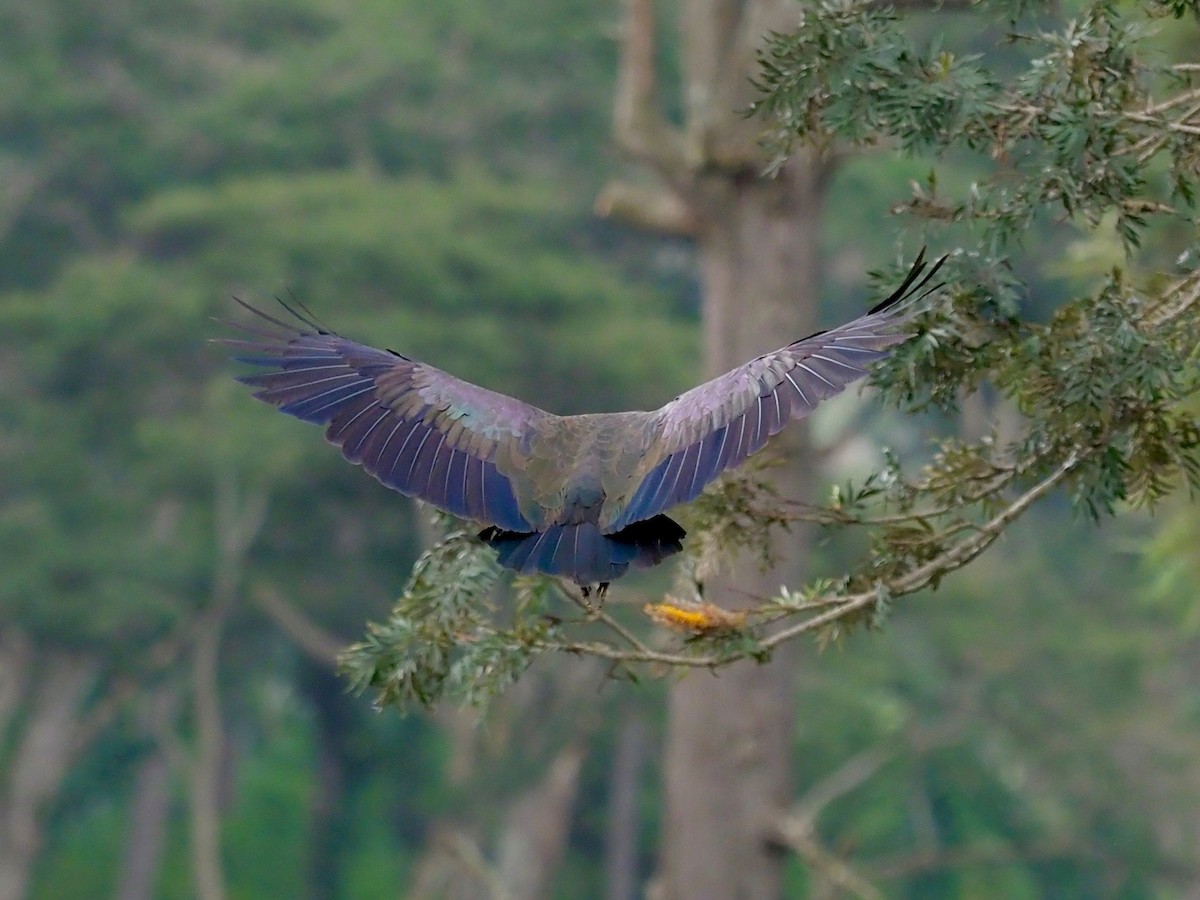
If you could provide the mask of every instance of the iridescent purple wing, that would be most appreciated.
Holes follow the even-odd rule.
[[[909,336],[897,330],[912,314],[915,302],[942,285],[927,286],[946,258],[927,268],[922,250],[901,287],[862,317],[831,330],[820,332],[762,356],[685,393],[657,411],[657,433],[627,497],[613,499],[611,520],[602,523],[608,534],[696,498],[719,474],[742,463],[792,420],[808,416],[820,401],[840,393],[850,384],[868,374],[868,367]]]
[[[284,306],[299,322],[291,325],[239,301],[271,327],[229,323],[253,337],[219,341],[235,349],[239,360],[268,370],[238,379],[258,389],[254,396],[301,420],[326,425],[326,436],[350,462],[361,466],[386,486],[421,499],[452,514],[513,531],[533,531],[536,526],[519,505],[511,477],[534,426],[551,415],[516,399],[467,383],[433,367],[394,353],[356,343],[321,327],[307,313]]]

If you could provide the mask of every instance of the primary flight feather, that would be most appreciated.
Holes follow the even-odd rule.
[[[686,392],[655,411],[558,416],[463,380],[406,356],[356,343],[320,326],[307,312],[284,305],[296,323],[282,321],[238,301],[267,324],[234,326],[252,337],[221,341],[237,350],[239,360],[267,370],[238,379],[258,389],[254,396],[299,419],[326,425],[326,438],[386,486],[486,526],[479,536],[497,550],[501,564],[520,572],[541,572],[604,588],[631,566],[651,566],[679,550],[685,531],[663,512],[697,497],[709,482],[762,448],[770,436],[868,373],[867,366],[909,336],[896,330],[911,316],[912,302],[940,286],[926,287],[946,258],[927,268],[923,250],[899,288],[865,315],[842,326],[795,341]]]

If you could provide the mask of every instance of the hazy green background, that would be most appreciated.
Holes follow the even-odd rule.
[[[345,464],[316,431],[249,400],[220,351],[206,345],[236,295],[262,302],[291,291],[343,333],[398,350],[560,412],[656,406],[698,377],[698,292],[688,244],[643,236],[591,214],[595,194],[622,167],[608,140],[617,4],[571,0],[124,0],[8,0],[0,10],[0,633],[29,639],[36,682],[54,665],[94,665],[96,675],[77,717],[95,726],[46,814],[46,841],[32,880],[34,898],[111,897],[120,875],[137,772],[166,743],[187,754],[193,734],[187,698],[190,628],[213,600],[220,484],[268,503],[262,531],[237,575],[241,598],[273,590],[347,642],[399,592],[419,545],[412,504]],[[1200,665],[1190,596],[1151,602],[1138,560],[1155,524],[1131,515],[1096,530],[1061,507],[1024,520],[1005,544],[926,600],[901,604],[887,627],[808,660],[797,700],[796,766],[801,793],[857,752],[882,747],[889,761],[820,820],[831,846],[878,862],[898,897],[1144,896],[1200,881]],[[227,735],[222,839],[230,897],[403,897],[434,822],[457,822],[490,847],[504,811],[565,739],[579,736],[580,702],[595,709],[558,897],[602,897],[610,764],[618,724],[634,713],[646,723],[648,758],[639,790],[641,876],[651,874],[656,843],[661,685],[592,682],[567,708],[498,716],[485,730],[479,764],[466,780],[451,778],[446,721],[373,713],[245,599],[225,628],[220,682]],[[865,304],[866,269],[890,259],[899,229],[886,210],[926,168],[879,152],[841,169],[827,213],[827,321]],[[1040,317],[1114,259],[1102,238],[1053,231],[1017,262],[1037,287],[1025,312]],[[157,896],[190,897],[185,778],[175,765]],[[19,715],[0,736],[0,768],[9,760],[20,735]],[[147,723],[148,697],[175,697],[170,714]],[[832,542],[817,551],[828,571],[847,548]]]

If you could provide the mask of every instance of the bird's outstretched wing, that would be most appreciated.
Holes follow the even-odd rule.
[[[516,399],[467,383],[433,367],[394,353],[362,345],[322,328],[306,311],[283,304],[298,324],[283,322],[239,300],[241,305],[266,322],[267,326],[227,323],[253,337],[218,341],[235,349],[239,360],[269,370],[238,379],[258,389],[254,396],[301,420],[327,425],[326,438],[340,447],[346,459],[364,468],[386,486],[421,499],[455,515],[513,531],[532,531],[534,527],[521,509],[507,473],[511,473],[536,422],[551,415]]]
[[[899,289],[861,317],[829,331],[820,332],[753,360],[683,394],[656,412],[655,436],[626,497],[611,503],[610,519],[600,524],[609,534],[696,498],[707,484],[723,471],[737,466],[792,420],[807,416],[820,401],[837,394],[868,372],[867,366],[909,336],[896,330],[911,314],[915,302],[942,285],[927,286],[947,257],[927,268],[923,249]]]

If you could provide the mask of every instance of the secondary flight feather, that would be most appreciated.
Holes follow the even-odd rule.
[[[664,512],[696,498],[708,483],[761,449],[774,434],[869,372],[867,367],[909,336],[900,331],[918,300],[941,285],[928,286],[946,257],[927,267],[923,250],[898,289],[859,319],[791,343],[686,392],[655,411],[558,416],[511,397],[475,385],[401,354],[364,345],[325,329],[303,309],[281,304],[294,321],[285,321],[238,301],[259,320],[256,324],[231,323],[248,337],[222,340],[243,361],[266,370],[238,379],[257,389],[253,396],[299,419],[325,425],[327,439],[386,486],[484,526],[479,537],[495,548],[503,565],[520,572],[541,572],[604,588],[631,568],[652,566],[681,549],[685,531]]]

